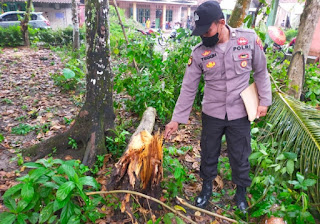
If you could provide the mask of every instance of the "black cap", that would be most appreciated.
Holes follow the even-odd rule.
[[[220,7],[219,3],[215,1],[207,1],[198,6],[194,13],[194,18],[196,27],[195,28],[192,33],[192,35],[197,36],[203,35],[203,34],[207,32],[213,22],[219,19],[224,19],[224,16]]]

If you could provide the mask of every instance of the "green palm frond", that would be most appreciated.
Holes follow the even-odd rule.
[[[311,201],[316,204],[320,204],[320,188],[319,190],[320,179],[320,111],[305,104],[287,95],[277,92],[273,94],[274,99],[267,116],[268,125],[265,126],[268,133],[272,133],[272,136],[276,142],[278,142],[278,153],[287,152],[293,152],[297,154],[300,166],[300,172],[306,176],[311,173],[317,175],[317,181],[315,185],[309,188],[309,192],[308,193]],[[320,213],[320,207],[316,208]]]

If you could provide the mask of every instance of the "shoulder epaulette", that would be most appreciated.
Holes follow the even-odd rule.
[[[194,51],[198,48],[204,44],[201,42],[199,43],[192,48],[192,51]]]
[[[241,28],[236,28],[235,30],[239,32],[253,33],[255,33],[255,31],[251,29]]]

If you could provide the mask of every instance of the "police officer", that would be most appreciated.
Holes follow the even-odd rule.
[[[201,194],[195,199],[195,205],[201,208],[205,208],[212,194],[212,182],[217,174],[218,157],[220,156],[221,140],[224,133],[226,137],[228,154],[232,170],[232,180],[237,186],[235,198],[238,208],[243,211],[248,207],[246,200],[246,188],[252,183],[249,177],[250,165],[247,159],[251,152],[250,139],[250,126],[245,107],[239,94],[249,85],[250,71],[254,71],[253,77],[257,87],[260,102],[257,111],[257,117],[265,116],[269,105],[271,105],[271,87],[266,65],[266,60],[261,41],[252,30],[238,28],[234,29],[226,24],[222,11],[218,3],[214,1],[207,1],[200,5],[194,13],[195,26],[192,35],[201,36],[202,42],[195,46],[189,59],[182,85],[181,91],[173,113],[172,120],[166,125],[164,137],[168,139],[172,133],[176,131],[179,123],[187,123],[202,73],[205,81],[204,94],[202,104],[201,164],[199,173],[203,181]]]

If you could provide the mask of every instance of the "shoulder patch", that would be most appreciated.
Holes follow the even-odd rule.
[[[188,66],[191,66],[192,62],[192,57],[191,55],[188,61]]]

